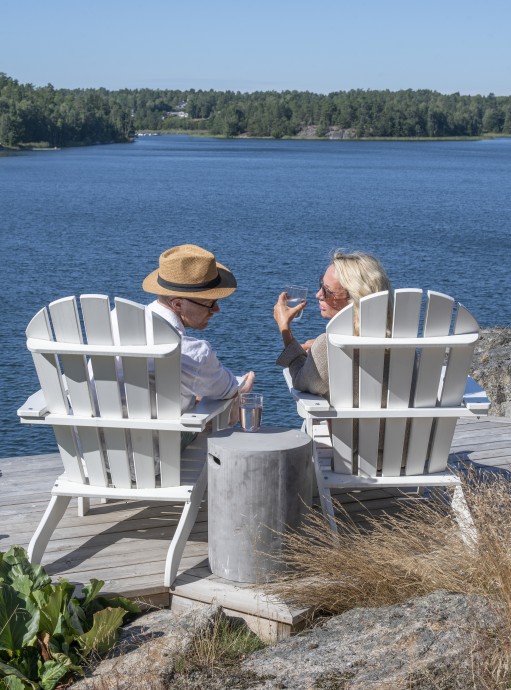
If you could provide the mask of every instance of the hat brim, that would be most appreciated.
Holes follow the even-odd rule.
[[[155,270],[145,278],[142,284],[143,290],[149,293],[160,295],[190,298],[197,297],[205,299],[222,299],[231,295],[237,288],[237,283],[235,278],[231,271],[221,264],[217,262],[217,269],[221,280],[219,284],[213,288],[204,290],[190,290],[168,289],[160,285],[158,282],[159,269]]]

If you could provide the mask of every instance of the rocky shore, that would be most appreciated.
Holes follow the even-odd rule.
[[[125,628],[119,648],[121,655],[102,662],[87,678],[73,685],[74,690],[224,690],[231,688],[250,690],[395,690],[464,690],[481,686],[473,684],[475,678],[484,677],[483,654],[492,644],[497,617],[484,598],[438,591],[429,595],[397,605],[372,609],[355,609],[321,622],[305,634],[289,638],[254,654],[234,665],[208,664],[190,667],[183,673],[183,663],[193,658],[198,639],[214,627],[223,614],[219,608],[195,609],[180,617],[174,616],[171,611],[158,611],[147,615]]]
[[[481,337],[476,346],[473,360],[472,375],[477,382],[484,388],[491,402],[490,415],[505,417],[511,417],[511,328],[501,327],[502,328],[482,329]]]
[[[118,656],[100,663],[89,677],[73,686],[77,690],[130,690],[138,688],[146,690],[222,690],[226,688],[242,688],[246,690],[391,690],[428,690],[439,689],[462,690],[478,687],[476,677],[485,673],[481,666],[483,653],[492,642],[497,618],[485,599],[440,591],[405,603],[377,609],[354,609],[339,616],[333,616],[306,633],[286,640],[252,655],[235,666],[199,668],[183,674],[178,667],[197,639],[223,615],[218,608],[198,608],[179,618],[170,611],[158,611],[143,616],[123,630]],[[475,351],[472,374],[491,399],[490,415],[511,417],[511,328],[484,329]]]

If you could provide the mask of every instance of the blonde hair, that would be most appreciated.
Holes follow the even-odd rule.
[[[354,307],[354,332],[358,335],[359,327],[359,311],[360,299],[370,294],[382,291],[389,291],[389,313],[391,313],[393,304],[391,283],[380,261],[372,255],[360,252],[354,252],[350,254],[345,253],[341,250],[337,250],[333,253],[331,263],[334,267],[338,281],[348,293],[349,297],[348,301]]]

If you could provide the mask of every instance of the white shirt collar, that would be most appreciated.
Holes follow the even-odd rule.
[[[186,330],[181,320],[177,314],[173,311],[167,307],[163,305],[157,300],[155,300],[147,306],[152,312],[156,313],[167,321],[175,328],[179,331],[182,336],[186,335]]]

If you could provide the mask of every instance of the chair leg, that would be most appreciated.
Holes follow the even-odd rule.
[[[164,587],[170,587],[175,580],[184,549],[192,528],[195,523],[207,485],[207,464],[205,464],[200,476],[191,493],[189,501],[185,504],[173,538],[170,545],[166,560],[164,583]]]
[[[330,528],[336,536],[338,533],[335,517],[330,489],[324,486],[323,475],[315,444],[313,444],[313,462],[315,473],[317,488],[323,513],[328,520]]]
[[[83,517],[89,512],[90,508],[90,499],[85,497],[78,497],[78,504],[77,513],[78,517]]]
[[[464,542],[469,546],[474,547],[477,541],[477,531],[469,510],[461,485],[456,485],[451,503],[452,509],[455,515],[455,518],[460,528],[461,535]]]
[[[52,496],[47,508],[29,544],[27,551],[29,561],[32,563],[40,564],[48,543],[54,531],[64,514],[71,499],[71,496]]]

